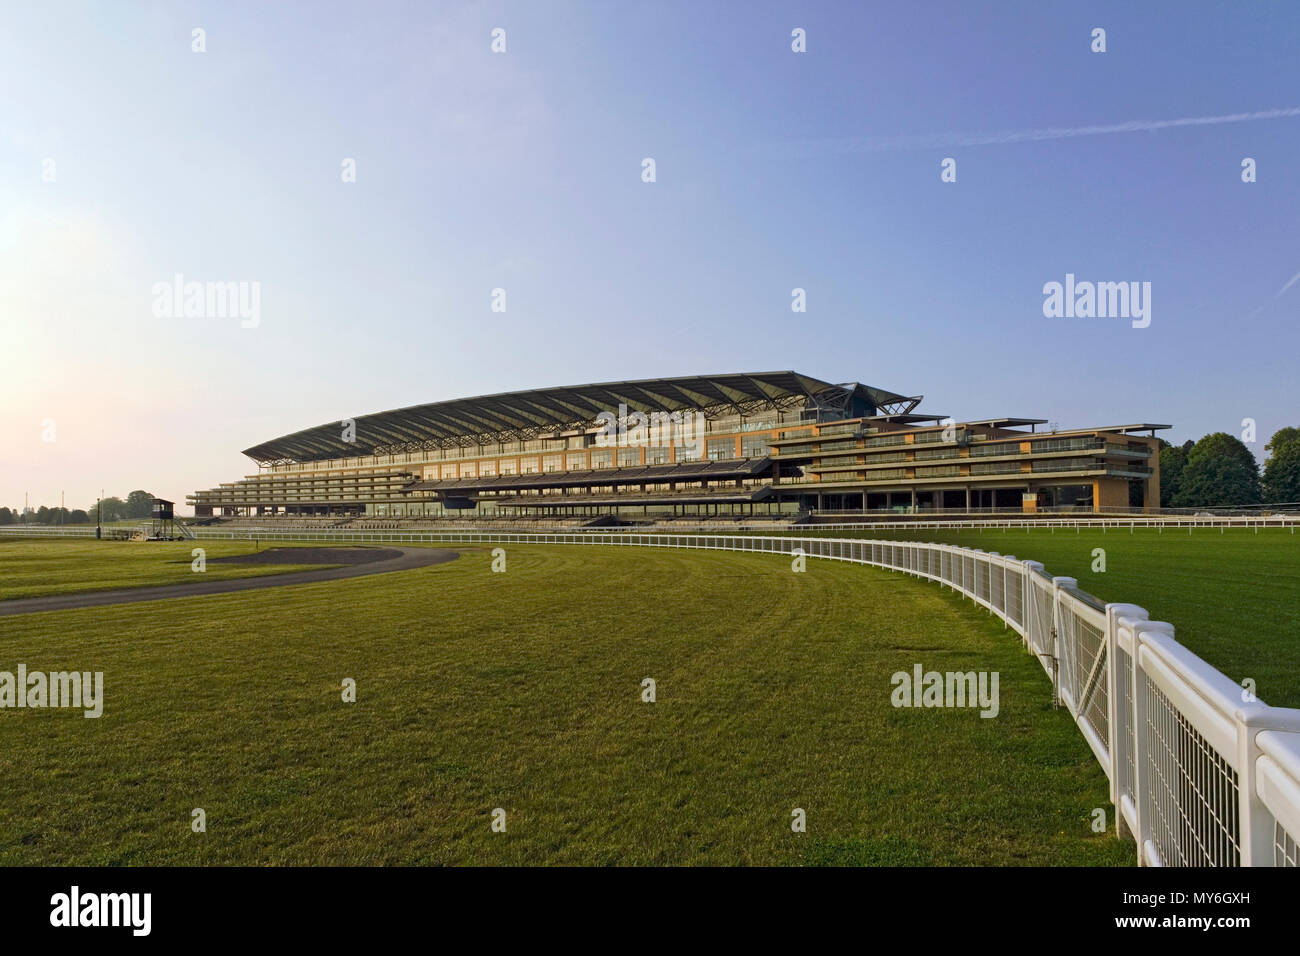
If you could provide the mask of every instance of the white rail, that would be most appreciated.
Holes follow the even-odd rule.
[[[791,525],[741,519],[694,523],[679,520],[628,528],[593,527],[565,529],[568,534],[646,533],[679,535],[687,533],[722,534],[728,532],[752,532],[806,535],[847,531],[872,533],[884,531],[1014,531],[1040,529],[1080,532],[1086,530],[1131,532],[1141,529],[1173,530],[1216,529],[1288,529],[1293,535],[1300,524],[1300,513],[1263,516],[1159,516],[1073,515],[1030,517],[1000,516],[956,518],[921,518],[889,521],[879,520]],[[346,528],[298,526],[289,523],[306,519],[266,518],[264,524],[205,526],[177,524],[201,536],[227,532],[273,533],[318,531],[341,535],[364,535],[380,530],[419,534],[445,534],[450,532],[543,533],[539,531],[512,532],[506,527],[516,519],[506,518],[465,519],[460,527],[400,526],[417,518],[363,518],[383,527],[358,527]],[[94,537],[94,526],[0,525],[0,536]],[[105,526],[106,537],[125,526]],[[483,526],[480,532],[472,526],[477,523]]]
[[[950,587],[1000,617],[1042,663],[1059,702],[1068,710],[1108,777],[1118,832],[1134,837],[1139,862],[1146,865],[1223,866],[1300,866],[1300,710],[1267,706],[1177,642],[1172,624],[1151,621],[1145,609],[1131,604],[1105,603],[1078,589],[1075,579],[1049,576],[1039,563],[953,545],[854,538],[590,531],[560,532],[210,529],[195,528],[197,539],[243,539],[332,542],[555,544],[706,549],[804,555],[900,571]]]

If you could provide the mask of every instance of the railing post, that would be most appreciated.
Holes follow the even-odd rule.
[[[1238,733],[1238,758],[1241,769],[1238,776],[1239,798],[1239,842],[1241,866],[1276,866],[1274,851],[1274,817],[1258,796],[1257,767],[1261,752],[1256,740],[1258,732],[1270,730],[1293,734],[1300,733],[1300,710],[1270,707],[1257,700],[1246,701],[1243,692],[1243,704],[1233,714]]]
[[[1145,846],[1151,839],[1151,822],[1146,803],[1151,790],[1151,774],[1145,723],[1147,704],[1146,682],[1141,669],[1141,648],[1145,633],[1154,632],[1174,636],[1174,626],[1165,622],[1152,622],[1148,621],[1135,626],[1133,638],[1133,664],[1131,676],[1131,695],[1133,707],[1134,747],[1134,800],[1137,826],[1136,841],[1138,866],[1146,865]]]
[[[1240,770],[1238,776],[1239,838],[1240,865],[1244,867],[1257,866],[1271,866],[1273,862],[1273,818],[1260,800],[1257,789],[1256,766],[1260,753],[1256,740],[1258,718],[1268,709],[1256,702],[1239,707],[1234,716],[1238,739],[1238,758]]]
[[[987,598],[990,609],[996,612],[1000,609],[994,599],[993,579],[994,575],[994,569],[998,562],[990,560],[986,562],[988,567],[988,591]],[[990,559],[994,559],[1002,557],[998,552],[989,552],[988,554]],[[1003,592],[1003,602],[1005,602],[1005,595]],[[1005,628],[1005,617],[1004,619],[1004,630]]]
[[[1289,734],[1300,734],[1300,710],[1267,706],[1258,700],[1245,701],[1243,693],[1243,705],[1234,712],[1234,721],[1238,729],[1238,753],[1241,769],[1239,776],[1239,835],[1242,866],[1275,866],[1275,818],[1259,798],[1257,782],[1257,767],[1261,752],[1256,739],[1260,731],[1277,731]]]
[[[1108,603],[1106,607],[1106,628],[1104,649],[1107,654],[1108,749],[1111,760],[1110,775],[1110,793],[1116,819],[1116,832],[1119,837],[1132,836],[1120,806],[1120,767],[1125,761],[1126,755],[1134,751],[1134,742],[1131,738],[1122,742],[1119,738],[1119,718],[1122,702],[1118,661],[1119,644],[1118,633],[1120,618],[1146,620],[1150,616],[1145,609],[1133,604],[1119,603]],[[1131,734],[1136,737],[1136,725],[1130,720]],[[1136,792],[1133,799],[1136,806]],[[1131,656],[1135,656],[1136,647]],[[1131,666],[1136,667],[1135,660]]]
[[[1008,571],[1008,563],[1014,560],[1014,556],[1008,554],[1002,563],[1002,610],[1004,622],[1004,630],[1008,624],[1009,604],[1007,593]]]
[[[985,554],[981,549],[970,549],[970,578],[969,585],[963,572],[963,588],[975,603],[978,603],[979,556]],[[964,568],[968,562],[963,559],[962,563]]]
[[[1077,579],[1065,576],[1052,577],[1052,610],[1051,643],[1052,679],[1054,687],[1055,701],[1058,706],[1063,700],[1061,693],[1061,667],[1062,645],[1061,636],[1063,631],[1060,593],[1063,588],[1077,588]],[[1071,674],[1073,675],[1075,662],[1071,656],[1069,661]],[[1079,701],[1075,701],[1076,709]]]

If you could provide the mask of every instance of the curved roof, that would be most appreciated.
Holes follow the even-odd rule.
[[[791,371],[777,371],[628,381],[531,390],[452,400],[375,413],[355,418],[355,442],[343,441],[341,422],[331,422],[259,444],[242,452],[261,464],[310,461],[488,442],[530,439],[551,432],[597,427],[601,411],[618,414],[620,405],[645,413],[700,409],[711,416],[781,406],[802,399],[832,406],[849,404],[856,399],[872,415],[880,408],[909,411],[921,400],[854,383],[839,386]]]

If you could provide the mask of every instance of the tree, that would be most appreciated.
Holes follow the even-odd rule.
[[[36,511],[33,517],[34,523],[43,524],[47,524],[51,522],[51,514],[50,510],[47,506],[41,505]]]
[[[13,525],[16,521],[16,514],[7,507],[0,507],[0,525]]]
[[[1178,488],[1171,500],[1174,507],[1204,507],[1258,504],[1262,502],[1258,463],[1240,439],[1222,432],[1205,436],[1194,445],[1178,478]]]
[[[153,495],[146,491],[136,490],[129,493],[125,506],[125,517],[132,518],[150,518],[152,505]]]
[[[126,505],[121,499],[113,496],[102,499],[102,521],[106,523],[119,520],[126,517]],[[92,516],[96,515],[96,510],[93,506],[89,511]]]
[[[1172,503],[1179,487],[1181,476],[1193,444],[1190,440],[1180,447],[1164,442],[1159,453],[1159,462],[1161,493],[1160,507],[1173,507]]]
[[[74,524],[84,524],[89,522],[90,518],[86,511],[79,509],[73,509],[68,518],[68,522]],[[0,523],[4,523],[1,519]]]
[[[1276,432],[1265,447],[1272,452],[1264,467],[1263,482],[1266,501],[1278,503],[1300,501],[1300,429],[1289,427]]]
[[[1273,452],[1280,450],[1283,446],[1299,439],[1300,439],[1300,428],[1292,427],[1284,427],[1273,434],[1266,446],[1266,450]]]

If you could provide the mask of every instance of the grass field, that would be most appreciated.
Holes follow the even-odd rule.
[[[1178,640],[1235,681],[1253,677],[1259,698],[1275,706],[1300,707],[1300,536],[1283,529],[1213,529],[1119,530],[1023,529],[1004,531],[889,531],[871,535],[828,531],[827,536],[937,541],[1040,561],[1051,574],[1075,577],[1081,588],[1106,601],[1135,603],[1147,609],[1153,619],[1174,623]],[[1105,572],[1093,572],[1094,550],[1105,550]]]
[[[876,569],[812,561],[803,575],[775,556],[639,549],[511,546],[506,574],[492,574],[487,550],[468,550],[452,564],[365,578],[222,596],[0,618],[0,669],[104,671],[104,714],[95,721],[68,710],[0,711],[0,864],[521,864],[1132,864],[1133,845],[1090,828],[1092,809],[1108,806],[1105,776],[1066,713],[1050,707],[1049,684],[1039,665],[997,621],[935,585]],[[968,709],[894,709],[889,676],[919,663],[929,670],[998,671],[1002,711],[989,720]],[[347,676],[357,680],[357,702],[343,703],[339,685]],[[498,806],[507,812],[507,832],[492,833],[489,814]],[[807,811],[808,833],[791,832],[792,809]],[[190,832],[194,807],[207,813],[207,833]],[[639,699],[646,676],[657,681],[657,703]],[[116,545],[162,558],[157,545]]]
[[[78,538],[0,538],[0,600],[110,589],[189,583],[196,578],[191,555],[194,547],[203,547],[208,559],[249,553],[268,546],[249,541],[155,542],[128,543]],[[327,567],[323,565],[252,565],[207,563],[204,580],[248,577]],[[294,545],[277,542],[276,547]]]

